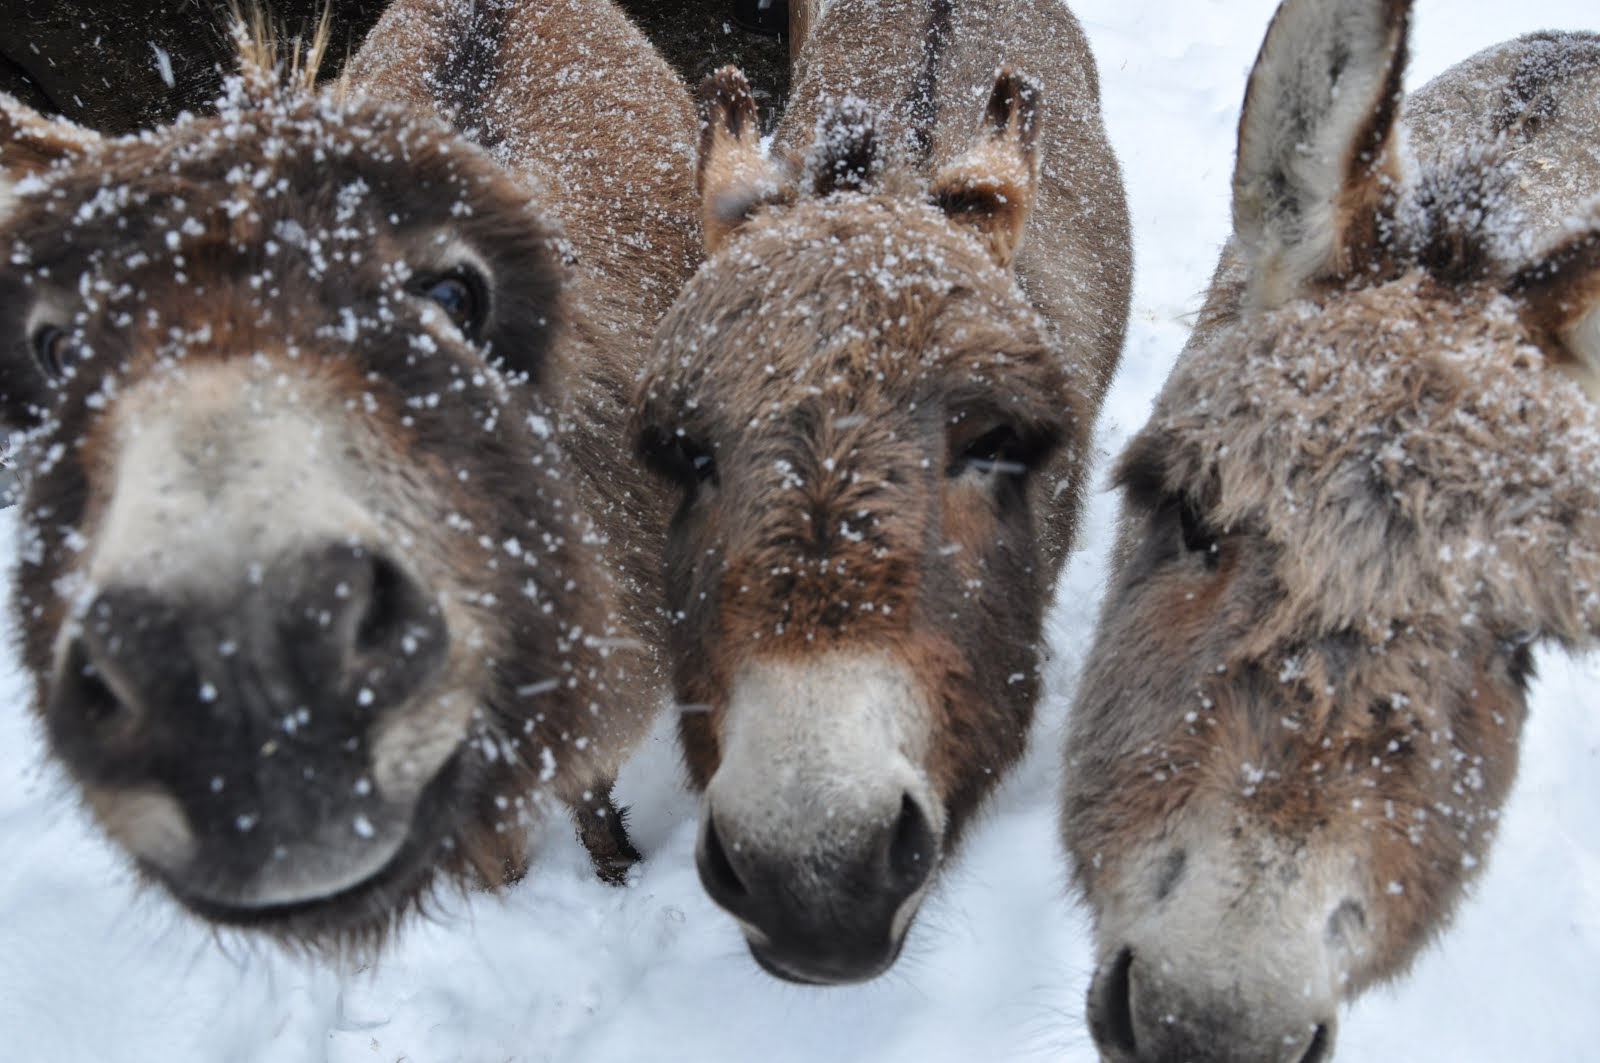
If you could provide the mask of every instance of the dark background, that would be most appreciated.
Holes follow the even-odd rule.
[[[224,72],[231,67],[227,0],[0,0],[0,88],[38,110],[66,117],[106,133],[123,134],[169,121],[182,110],[205,111],[216,96]],[[693,87],[708,72],[728,62],[743,65],[762,105],[764,123],[770,127],[788,84],[787,42],[775,34],[753,32],[741,26],[734,13],[751,18],[755,0],[619,0],[622,5]],[[359,44],[386,5],[385,0],[326,0],[333,7],[332,40],[322,74],[331,77]],[[308,38],[325,0],[274,0],[265,5],[275,25]],[[173,84],[168,87],[161,74],[157,48],[169,57]]]

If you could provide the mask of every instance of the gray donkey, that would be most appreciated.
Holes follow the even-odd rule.
[[[1125,505],[1108,596],[1067,734],[1062,831],[1094,918],[1098,971],[1088,995],[1089,1023],[1105,1060],[1319,1063],[1333,1052],[1339,1003],[1399,973],[1444,926],[1485,855],[1515,770],[1533,644],[1593,647],[1600,623],[1600,37],[1540,33],[1490,49],[1402,99],[1410,5],[1400,0],[1286,0],[1272,23],[1247,86],[1234,179],[1234,228],[1199,324],[1144,426],[1117,465]]]

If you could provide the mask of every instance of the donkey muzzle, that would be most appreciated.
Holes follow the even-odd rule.
[[[406,842],[420,791],[387,794],[371,750],[387,716],[424,698],[448,658],[448,631],[437,604],[393,558],[357,543],[332,541],[245,570],[234,585],[222,591],[175,590],[121,581],[96,593],[61,644],[46,713],[52,742],[85,786],[90,802],[113,836],[182,898],[204,905],[252,909],[301,901],[355,886],[387,866]]]

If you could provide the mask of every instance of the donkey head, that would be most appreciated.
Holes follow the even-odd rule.
[[[825,110],[807,161],[793,175],[757,153],[754,106],[739,74],[714,75],[700,173],[711,256],[664,321],[644,384],[639,439],[643,458],[682,491],[665,559],[675,683],[689,768],[706,793],[697,860],[709,893],[741,922],[755,956],[770,972],[799,981],[840,983],[874,977],[893,961],[932,874],[983,796],[1022,749],[1036,691],[1036,645],[1052,574],[1035,542],[1036,492],[1062,489],[1043,466],[1081,445],[1088,417],[1046,329],[1005,268],[1025,223],[1037,165],[1032,139],[1037,94],[1023,79],[1002,71],[969,151],[928,180],[896,166],[866,106],[849,100]]]
[[[498,884],[521,866],[516,820],[544,794],[581,795],[605,721],[593,715],[610,667],[592,641],[606,634],[605,594],[572,593],[597,581],[553,439],[551,339],[560,311],[557,239],[521,186],[436,119],[358,97],[279,81],[270,59],[248,52],[218,115],[109,141],[0,99],[0,352],[0,413],[21,435],[23,540],[12,604],[51,748],[72,774],[102,827],[151,877],[204,917],[319,943],[380,931],[424,890],[436,866]]]
[[[1106,1060],[1321,1061],[1331,1054],[1339,1002],[1400,971],[1444,924],[1486,850],[1515,769],[1532,641],[1591,642],[1600,624],[1600,415],[1581,387],[1600,362],[1600,214],[1538,250],[1519,245],[1519,196],[1537,176],[1520,168],[1516,129],[1487,144],[1461,143],[1407,168],[1396,141],[1408,8],[1391,0],[1288,0],[1272,24],[1251,77],[1242,120],[1234,188],[1235,239],[1218,272],[1207,314],[1117,471],[1125,502],[1121,540],[1096,643],[1068,729],[1063,829],[1079,885],[1095,912],[1099,969],[1088,998],[1091,1029]],[[1548,95],[1585,68],[1591,94],[1600,56],[1593,38],[1516,42],[1503,65],[1546,71]],[[1475,109],[1489,80],[1473,78]]]

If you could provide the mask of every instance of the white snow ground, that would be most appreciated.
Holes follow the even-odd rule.
[[[847,1061],[1094,1060],[1081,1006],[1091,963],[1083,913],[1068,900],[1052,822],[1060,726],[1094,616],[1115,500],[1096,495],[1083,548],[1066,576],[1051,631],[1057,654],[1031,757],[1005,787],[921,917],[898,967],[874,984],[849,989],[809,990],[775,982],[754,967],[732,923],[703,896],[692,868],[693,803],[682,789],[667,729],[632,764],[622,784],[647,861],[626,890],[597,884],[564,826],[549,830],[543,865],[506,896],[443,897],[434,921],[416,923],[370,968],[339,970],[202,928],[157,894],[133,888],[127,870],[89,827],[56,772],[41,764],[41,741],[9,654],[0,670],[0,1060],[330,1063],[733,1061]],[[1453,926],[1401,984],[1362,999],[1343,1018],[1339,1060],[1534,1062],[1600,1058],[1600,660],[1573,661],[1542,654],[1520,779],[1487,873]],[[1127,175],[1138,247],[1134,316],[1122,374],[1109,399],[1099,439],[1108,455],[1139,425],[1184,336],[1225,231],[1234,128],[1245,76],[1274,5],[1270,0],[1081,0],[1074,6],[1097,47],[1109,126]],[[1494,41],[1537,28],[1600,28],[1594,0],[1420,0],[1416,14],[1411,85]]]

